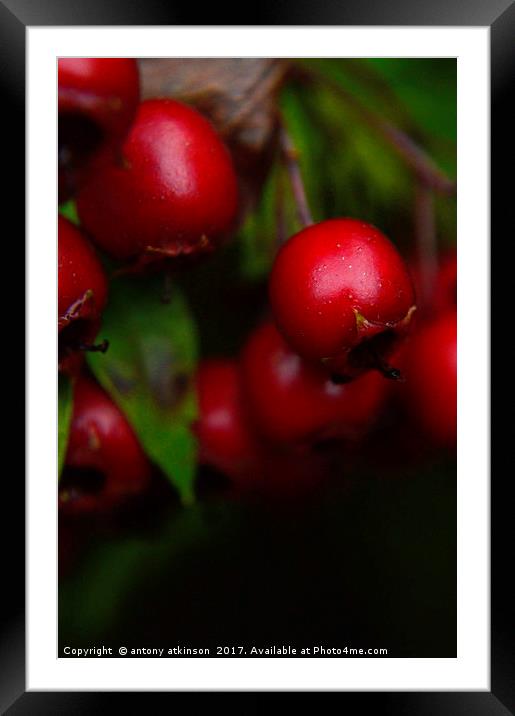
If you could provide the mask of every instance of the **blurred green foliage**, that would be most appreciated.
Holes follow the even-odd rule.
[[[436,161],[444,163],[447,170],[453,175],[456,167],[455,144],[457,136],[457,61],[452,58],[428,59],[414,58],[409,60],[390,58],[372,58],[364,61],[371,66],[386,88],[396,96],[398,104],[402,105],[411,118],[414,131],[428,142],[427,149]],[[443,147],[447,147],[447,151],[443,151]],[[440,142],[442,148],[438,149]]]
[[[73,407],[73,392],[71,380],[65,375],[59,373],[58,378],[58,475],[60,476],[64,462]]]
[[[310,205],[315,220],[343,216],[356,216],[377,225],[409,256],[414,253],[414,192],[416,180],[412,171],[378,130],[376,122],[387,122],[403,131],[418,143],[432,161],[454,179],[456,175],[456,61],[452,59],[380,59],[319,59],[299,60],[300,75],[285,86],[280,99],[282,117],[296,147]],[[259,278],[269,272],[277,247],[277,220],[278,186],[282,177],[282,199],[288,235],[301,228],[296,219],[292,196],[277,157],[256,212],[251,215],[240,233],[242,271],[246,277]],[[436,224],[441,247],[453,247],[456,242],[456,200],[452,197],[436,197]],[[374,121],[365,120],[363,113],[373,117]]]

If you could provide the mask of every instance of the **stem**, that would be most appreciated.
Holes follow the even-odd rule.
[[[382,333],[378,334],[374,338],[362,341],[359,345],[352,349],[348,357],[350,370],[348,375],[336,372],[331,375],[332,382],[336,384],[342,384],[350,381],[357,375],[356,368],[360,369],[363,372],[369,370],[377,370],[384,378],[400,382],[404,382],[404,378],[399,368],[392,365],[386,359],[392,350],[388,350],[388,345],[391,340],[391,332],[387,330]],[[376,343],[379,340],[381,344]]]
[[[314,223],[309,206],[298,160],[299,154],[293,143],[291,138],[284,126],[280,127],[280,144],[286,167],[288,173],[300,223],[305,227]]]
[[[385,138],[390,144],[414,171],[422,183],[423,183],[429,188],[440,193],[451,195],[455,193],[456,189],[456,183],[449,178],[444,173],[412,138],[399,129],[388,123],[380,121],[379,128]]]
[[[393,380],[399,382],[404,382],[403,376],[400,370],[383,361],[378,361],[376,368],[382,375],[385,379]]]
[[[422,305],[426,307],[430,305],[430,302],[438,267],[437,262],[437,244],[434,207],[434,198],[432,190],[419,182],[415,190],[414,220],[420,280],[421,300]]]
[[[369,126],[379,133],[397,154],[406,162],[425,185],[442,194],[451,195],[456,192],[456,183],[452,180],[438,167],[427,153],[406,133],[379,117],[365,106],[350,92],[334,80],[311,68],[298,68],[298,74],[311,82],[318,82],[322,81],[331,86],[333,90],[343,98],[348,105],[352,107]]]
[[[385,359],[372,343],[368,342],[367,348],[370,359],[370,367],[380,372],[383,377],[390,380],[394,380],[400,382],[404,382],[404,379],[400,370],[389,363]]]

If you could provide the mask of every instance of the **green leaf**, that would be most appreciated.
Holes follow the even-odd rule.
[[[160,467],[179,492],[184,502],[193,500],[193,485],[196,468],[196,441],[189,427],[196,417],[196,397],[192,381],[197,359],[197,340],[196,329],[188,307],[179,289],[174,285],[169,302],[163,302],[163,276],[150,278],[132,277],[112,281],[108,308],[104,314],[101,335],[109,340],[109,349],[105,354],[93,353],[88,354],[89,364],[99,381],[127,416],[151,460]]]
[[[80,223],[77,211],[75,200],[72,199],[64,203],[59,206],[59,213],[70,221],[75,225],[79,225]]]
[[[69,432],[73,407],[73,390],[72,383],[69,377],[59,374],[58,377],[58,474],[60,477],[67,448]]]
[[[408,60],[397,58],[371,58],[366,61],[383,83],[391,87],[393,92],[411,115],[413,123],[428,134],[455,142],[457,134],[456,120],[457,116],[457,63],[455,58],[412,58]]]

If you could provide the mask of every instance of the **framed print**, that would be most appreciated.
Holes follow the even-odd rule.
[[[2,708],[14,713],[91,712],[104,699],[155,697],[157,692],[336,691],[345,704],[366,703],[391,713],[507,713],[515,709],[507,572],[510,518],[503,469],[492,470],[509,441],[504,420],[490,437],[490,374],[508,374],[506,350],[488,350],[509,297],[490,288],[490,230],[508,202],[506,183],[498,179],[512,155],[507,103],[513,75],[514,5],[374,8],[364,5],[274,12],[257,23],[189,25],[186,15],[161,5],[136,8],[4,2],[0,7],[5,90],[12,108],[5,116],[13,210],[26,221],[27,313],[27,433],[25,503],[21,481],[10,480],[8,598],[0,648]]]

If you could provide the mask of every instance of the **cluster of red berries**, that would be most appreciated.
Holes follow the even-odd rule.
[[[443,257],[430,294],[425,305],[421,306],[419,319],[399,356],[399,364],[405,377],[405,383],[402,387],[401,396],[408,413],[421,428],[429,440],[436,445],[455,448],[457,436],[457,261],[455,252]]]
[[[432,446],[452,448],[456,441],[456,259],[450,256],[441,266],[430,303],[415,320],[415,293],[405,264],[389,240],[371,225],[350,219],[324,221],[302,231],[286,242],[276,258],[270,280],[270,299],[275,322],[264,323],[250,335],[239,360],[205,361],[198,372],[200,415],[198,427],[202,460],[232,477],[239,484],[278,483],[277,455],[281,456],[280,468],[288,470],[287,485],[298,480],[298,466],[312,470],[313,447],[328,441],[346,448],[360,443],[392,401],[399,401]]]
[[[61,216],[58,225],[58,302],[59,370],[76,378],[73,416],[66,459],[67,475],[60,492],[60,504],[65,511],[79,511],[111,505],[118,497],[142,490],[148,481],[149,465],[128,422],[109,396],[90,378],[80,373],[84,350],[106,350],[107,342],[94,345],[108,297],[108,281],[95,249],[114,259],[142,267],[208,251],[220,244],[234,226],[238,208],[237,181],[230,154],[209,121],[192,108],[171,99],[140,100],[139,71],[134,59],[60,58],[58,74],[59,147],[59,200],[75,199],[81,229]],[[94,472],[102,474],[101,490],[93,477]],[[88,491],[88,484],[98,486]],[[78,480],[80,470],[86,474]]]
[[[328,441],[356,441],[368,432],[382,409],[393,381],[402,377],[406,403],[435,440],[451,445],[456,436],[456,314],[452,304],[452,269],[441,275],[432,319],[418,321],[412,338],[404,341],[414,320],[416,299],[406,264],[392,243],[376,228],[355,219],[335,219],[308,226],[286,242],[277,255],[270,278],[270,302],[274,320],[261,325],[251,334],[238,360],[205,360],[197,370],[199,417],[194,429],[198,437],[201,462],[216,468],[240,486],[281,483],[280,475],[298,484],[314,475],[315,446]],[[58,299],[59,369],[75,377],[74,407],[60,499],[62,509],[72,513],[111,507],[130,494],[140,494],[148,485],[152,469],[127,419],[106,393],[80,368],[83,350],[105,350],[107,343],[94,344],[108,297],[108,282],[95,249],[131,268],[158,267],[181,257],[201,254],[220,245],[235,226],[238,210],[238,184],[230,155],[212,125],[194,109],[172,99],[139,100],[138,67],[133,59],[60,59],[59,65],[59,199],[75,198],[81,229],[59,217],[59,295]]]

